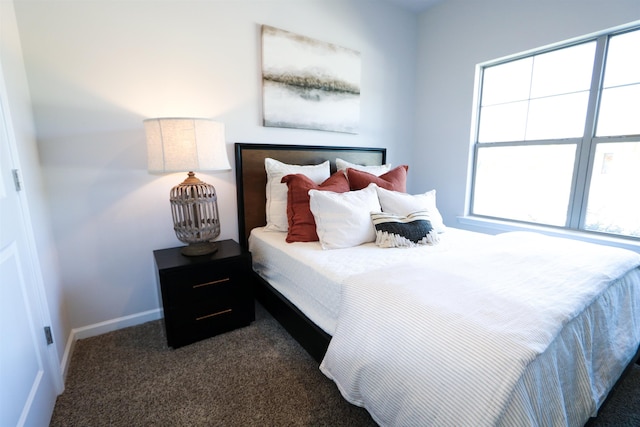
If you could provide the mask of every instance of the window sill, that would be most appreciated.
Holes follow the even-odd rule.
[[[457,220],[461,228],[473,231],[495,234],[511,231],[533,231],[552,236],[568,238],[582,241],[627,249],[640,253],[640,241],[615,237],[593,233],[574,231],[541,226],[532,225],[472,216],[458,216]]]

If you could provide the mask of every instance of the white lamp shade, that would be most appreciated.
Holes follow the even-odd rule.
[[[227,156],[225,140],[224,124],[209,119],[189,118],[156,118],[144,120],[147,144],[148,164],[148,171],[153,173],[217,170],[227,170],[231,169]]]

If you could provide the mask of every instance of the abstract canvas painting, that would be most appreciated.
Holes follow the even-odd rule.
[[[308,129],[352,133],[358,133],[360,114],[360,84],[361,62],[359,52],[268,26],[262,25],[263,126]]]

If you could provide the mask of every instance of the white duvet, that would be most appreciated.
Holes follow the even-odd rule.
[[[500,424],[581,424],[586,416],[594,414],[615,377],[628,362],[638,344],[638,325],[631,327],[619,323],[638,322],[639,291],[622,288],[637,285],[637,281],[621,283],[617,279],[640,265],[640,255],[630,251],[519,232],[499,235],[467,249],[429,253],[423,259],[351,276],[343,283],[340,312],[335,333],[321,366],[322,372],[334,381],[345,398],[352,403],[366,407],[378,424],[405,426],[484,426]],[[563,413],[535,414],[544,411],[546,392],[555,400],[554,391],[567,389],[543,375],[539,390],[528,390],[532,381],[522,382],[523,376],[541,374],[546,368],[559,383],[563,378],[578,382],[575,398],[584,400],[568,404],[549,402],[549,409],[557,405]],[[604,340],[617,339],[605,349],[577,348],[581,361],[563,355],[565,342],[579,334],[578,346],[588,346],[597,340],[590,331],[592,320],[618,329]],[[526,399],[526,393],[539,393],[543,408],[522,408],[513,404],[514,399]],[[600,363],[613,364],[613,378],[597,378]],[[585,320],[562,329],[585,310],[591,310]],[[526,370],[532,364],[544,364],[541,370]],[[562,365],[567,360],[573,363],[569,366]]]

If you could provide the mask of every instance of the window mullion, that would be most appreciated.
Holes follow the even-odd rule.
[[[593,159],[596,144],[594,139],[601,83],[603,79],[606,49],[608,36],[600,36],[597,41],[587,112],[583,137],[576,150],[576,165],[574,171],[571,200],[568,213],[567,227],[575,229],[582,229],[585,221],[589,190],[591,178]]]

